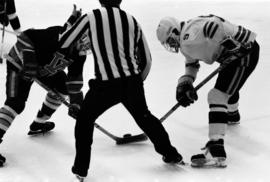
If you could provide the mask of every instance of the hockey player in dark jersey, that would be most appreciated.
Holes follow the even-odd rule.
[[[0,0],[0,23],[5,26],[8,26],[10,22],[11,26],[16,34],[18,34],[22,31],[20,29],[21,27],[19,19],[16,13],[16,9],[14,0]]]
[[[83,83],[83,79],[82,74],[83,70],[83,66],[87,56],[76,56],[75,60],[80,60],[75,64],[68,67],[67,78],[64,72],[62,71],[49,78],[51,80],[46,81],[47,85],[51,88],[60,88],[56,89],[61,93],[69,94],[70,103],[72,103],[72,107],[69,108],[69,115],[75,118],[81,103],[83,99],[83,94],[81,90]],[[54,123],[46,120],[50,119],[52,115],[62,103],[52,92],[48,92],[40,110],[38,112],[36,117],[33,122],[30,126],[30,130],[27,135],[33,135],[47,132],[51,130],[55,127]],[[74,7],[72,14],[68,20],[64,27],[58,27],[61,29],[61,33],[73,24],[74,24],[77,19],[81,16],[81,10],[77,10],[76,5]],[[52,81],[56,79],[59,82]]]
[[[2,141],[3,136],[11,125],[17,115],[21,113],[24,109],[34,77],[40,81],[60,93],[64,97],[68,96],[68,91],[66,87],[66,75],[63,70],[68,66],[70,80],[82,82],[82,67],[86,57],[85,54],[84,49],[77,49],[83,47],[84,40],[80,40],[65,49],[59,49],[58,43],[59,41],[59,36],[65,29],[69,23],[74,23],[77,18],[72,15],[64,27],[59,26],[55,26],[44,29],[29,29],[23,32],[17,37],[17,41],[10,51],[7,56],[6,96],[6,99],[4,105],[0,110],[0,141]],[[45,103],[38,114],[39,121],[33,123],[33,127],[31,124],[31,131],[39,130],[44,131],[52,129],[55,125],[42,122],[38,123],[40,121],[48,118],[60,104],[57,98],[52,93],[48,93]],[[76,101],[76,96],[82,97],[79,89],[71,91],[71,102]],[[5,158],[0,155],[0,166],[4,164]],[[70,114],[73,116],[77,109],[73,109]],[[73,107],[78,109],[77,105]],[[79,104],[80,101],[74,104]],[[78,86],[81,88],[82,85]]]

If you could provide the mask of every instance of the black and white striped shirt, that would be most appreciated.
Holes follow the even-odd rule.
[[[78,41],[83,34],[87,33],[90,38],[92,51],[95,63],[95,74],[97,79],[102,80],[109,80],[117,78],[122,78],[140,74],[145,79],[151,67],[151,57],[149,48],[144,35],[140,26],[134,17],[117,7],[102,7],[102,8],[93,10],[83,16],[77,21],[75,25],[61,36],[60,43],[61,48],[66,48],[70,46],[75,42]]]

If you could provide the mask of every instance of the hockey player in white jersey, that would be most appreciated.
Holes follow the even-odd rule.
[[[238,109],[239,91],[255,68],[259,58],[259,46],[255,39],[257,34],[239,25],[232,24],[220,17],[213,15],[207,16],[202,16],[186,21],[179,21],[172,17],[166,17],[161,20],[157,29],[157,38],[166,49],[172,52],[178,53],[179,51],[185,56],[185,73],[179,78],[176,93],[176,98],[182,107],[186,107],[193,103],[198,99],[197,93],[193,86],[193,84],[200,66],[199,61],[205,62],[207,64],[211,64],[215,62],[222,64],[224,57],[228,57],[234,60],[221,71],[219,72],[218,77],[214,86],[208,93],[209,115],[209,140],[204,148],[206,150],[204,154],[195,155],[191,157],[191,165],[195,167],[213,166],[220,167],[226,167],[226,153],[224,147],[224,138],[226,131],[227,124],[235,124],[240,122],[240,115]],[[236,57],[232,55],[237,55]]]

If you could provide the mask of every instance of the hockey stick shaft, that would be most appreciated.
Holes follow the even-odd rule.
[[[203,80],[194,88],[195,90],[196,91],[197,91],[203,86],[210,80],[215,76],[221,71],[227,67],[230,63],[234,61],[234,59],[232,59],[233,56],[239,58],[237,59],[241,59],[247,56],[248,55],[244,55],[241,57],[239,57],[235,55],[232,55],[232,56],[228,58],[223,61],[220,61],[223,63],[218,67]],[[178,103],[176,103],[163,117],[159,120],[162,122],[168,118],[180,105],[179,101]]]
[[[0,55],[0,63],[3,63],[3,55],[4,43],[5,29],[5,25],[3,22],[2,33],[1,48],[0,52],[1,50]],[[3,14],[6,14],[6,1],[4,1],[4,9],[5,13]]]
[[[96,123],[94,123],[94,126],[102,132],[108,136],[112,139],[116,141],[116,144],[121,145],[121,144],[125,144],[129,143],[136,142],[144,141],[148,139],[146,135],[143,132],[143,134],[128,136],[130,137],[118,137],[112,134],[102,127]],[[37,79],[34,79],[36,82],[38,84],[45,89],[45,90],[50,91],[56,94],[63,103],[65,105],[68,107],[70,107],[70,103],[66,101],[66,99],[61,96],[58,92],[51,89],[46,85],[41,82]],[[23,69],[22,68],[22,67],[15,62],[12,57],[10,57],[7,53],[5,56],[6,60],[16,67],[19,70]]]
[[[10,34],[12,34],[16,36],[18,35],[13,31],[6,29],[4,25],[3,27],[0,28],[0,30],[4,32],[4,31]]]
[[[55,94],[59,99],[59,101],[60,99],[62,103],[68,107],[72,106],[71,105],[69,102],[56,91],[52,89],[51,89],[46,85],[42,83],[42,82],[37,79],[35,79],[33,80],[46,90]],[[116,140],[117,138],[116,136],[110,133],[105,129],[96,123],[94,123],[94,126],[108,136],[113,139]]]
[[[194,88],[196,91],[200,89],[203,86],[210,80],[218,73],[219,73],[220,69],[220,66],[217,68],[209,75]],[[180,105],[179,101],[178,103],[175,104],[161,119],[160,117],[160,121],[162,122],[168,118]]]
[[[94,126],[106,135],[117,142],[115,143],[119,145],[122,144],[124,144],[134,142],[142,141],[147,140],[147,137],[144,135],[136,135],[129,137],[124,138],[118,137],[109,132],[101,126],[99,124],[95,123],[94,122]],[[64,97],[60,95],[60,93],[55,90],[51,89],[46,85],[41,82],[41,81],[35,78],[34,81],[46,90],[51,92],[55,94],[63,103],[65,105],[68,107],[72,106],[71,105]]]
[[[2,33],[1,45],[0,56],[0,63],[3,63],[3,56],[4,42],[5,31],[5,27],[3,24]]]

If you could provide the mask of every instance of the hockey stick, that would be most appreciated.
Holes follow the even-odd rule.
[[[6,32],[14,35],[17,36],[17,34],[15,32],[8,29],[7,30],[4,26],[0,28],[1,31],[5,31]]]
[[[240,57],[236,55],[232,55],[232,56],[226,58],[222,61],[221,59],[222,64],[218,67],[203,80],[194,88],[195,90],[196,91],[197,91],[221,71],[227,67],[230,63],[234,61],[233,57],[239,59],[241,59],[247,56],[248,55],[244,55]],[[180,105],[180,103],[178,102],[159,120],[162,122],[168,118]]]
[[[117,145],[119,145],[129,143],[144,141],[148,139],[146,135],[142,134],[136,135],[126,134],[122,137],[118,137],[112,134],[105,129],[103,127],[96,123],[94,123],[94,126],[102,132],[108,136],[112,139],[115,140]],[[65,105],[68,107],[72,106],[71,105],[70,103],[55,90],[51,89],[47,86],[37,79],[35,77],[34,81],[46,90],[51,92],[55,94],[63,103]]]
[[[115,140],[117,145],[125,144],[130,143],[144,141],[148,139],[148,137],[144,134],[135,135],[127,134],[123,135],[123,137],[118,137],[112,134],[102,127],[96,123],[94,123],[94,126],[112,139]],[[46,90],[55,93],[64,104],[68,107],[70,107],[70,103],[66,101],[66,99],[61,96],[57,91],[51,89],[47,86],[35,78],[36,83],[38,84]],[[20,70],[23,68],[15,62],[12,57],[11,57],[7,54],[4,55],[4,56],[8,62],[9,62]]]
[[[3,63],[3,55],[4,43],[5,29],[5,23],[3,23],[2,33],[1,48],[0,52],[1,50],[0,55],[0,63]],[[4,16],[6,16],[6,1],[4,1]]]
[[[194,88],[197,91],[221,71],[226,68],[229,64],[235,60],[235,58],[240,59],[241,59],[247,56],[247,53],[246,55],[240,56],[236,55],[232,55],[229,57],[227,57],[222,60],[219,60],[223,63],[218,67],[203,80]],[[178,103],[175,104],[164,116],[160,118],[160,121],[161,123],[165,121],[180,105],[179,101]],[[141,136],[146,135],[143,133],[136,136]]]

